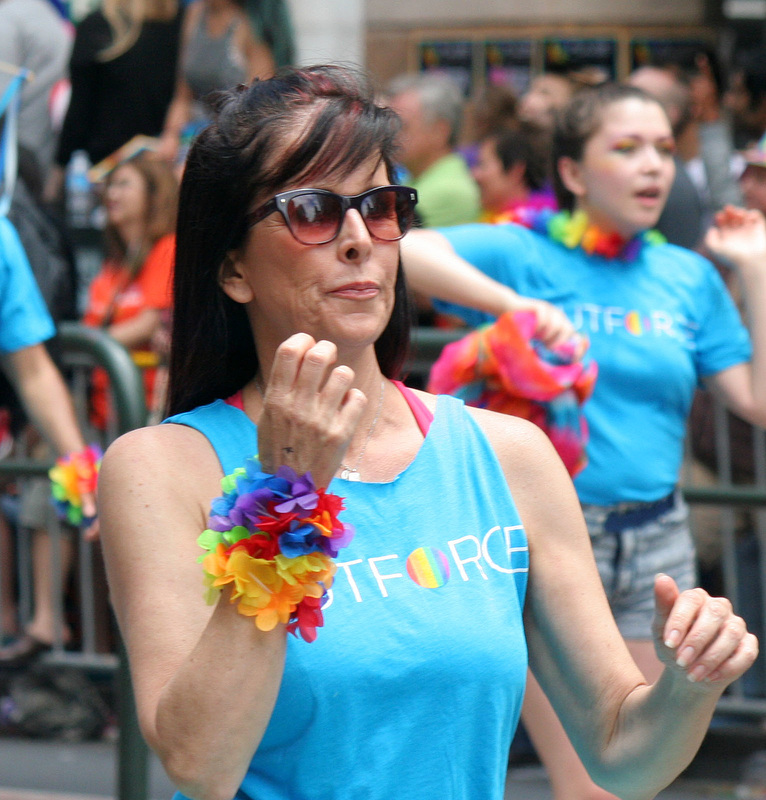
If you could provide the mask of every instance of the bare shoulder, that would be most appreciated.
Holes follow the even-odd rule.
[[[525,472],[550,469],[551,462],[560,462],[558,455],[545,434],[538,426],[524,419],[483,409],[467,407],[467,411],[477,422],[489,440],[504,469],[514,471],[521,470]]]
[[[184,463],[186,473],[191,462],[203,467],[218,464],[215,452],[206,437],[198,431],[188,426],[176,424],[163,424],[136,429],[121,436],[109,446],[104,456],[103,465],[104,470],[140,468],[152,471],[165,469]]]
[[[189,509],[194,508],[205,509],[209,500],[218,493],[222,471],[216,454],[209,442],[199,431],[184,425],[166,424],[137,429],[121,436],[111,444],[105,453],[99,477],[99,500],[108,512],[110,507],[124,508],[124,503],[182,503]]]
[[[466,410],[477,422],[489,440],[500,462],[512,491],[518,491],[562,481],[566,484],[571,483],[565,468],[547,436],[539,427],[524,419],[483,409],[466,406]],[[424,391],[413,390],[430,411],[435,412],[438,396]]]
[[[431,413],[435,412],[437,400],[437,395],[426,391],[410,388],[409,390],[419,398],[425,405]]]
[[[489,439],[505,469],[507,456],[517,460],[536,459],[541,456],[545,456],[544,450],[550,450],[549,455],[557,456],[545,434],[535,425],[523,419],[487,410],[466,406],[466,410],[475,419]],[[420,399],[433,414],[438,403],[438,395],[422,390],[412,389],[411,391]]]
[[[556,517],[563,519],[581,516],[579,503],[569,474],[546,434],[537,426],[526,420],[481,409],[468,408],[469,412],[479,424],[493,447],[503,470],[515,502],[524,521],[529,537],[534,539],[534,532],[541,529],[549,532],[558,527],[551,521]]]

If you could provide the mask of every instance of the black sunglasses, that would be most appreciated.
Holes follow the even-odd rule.
[[[281,192],[249,214],[246,218],[248,230],[276,210],[282,215],[292,235],[298,242],[308,245],[319,245],[333,241],[339,234],[347,211],[352,208],[358,211],[364,221],[370,235],[375,239],[383,241],[396,241],[402,238],[411,227],[414,220],[414,209],[417,202],[417,191],[409,187],[391,185],[374,188],[354,196],[341,195],[327,190],[306,188]]]

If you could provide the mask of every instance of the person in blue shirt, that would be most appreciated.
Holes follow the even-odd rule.
[[[682,593],[667,575],[656,579],[656,644],[667,669],[648,687],[618,633],[603,592],[576,496],[565,470],[543,433],[530,423],[408,389],[396,379],[406,359],[409,316],[398,242],[414,221],[415,191],[392,183],[398,120],[392,109],[380,107],[368,82],[345,67],[294,69],[218,95],[216,117],[192,144],[181,184],[169,383],[169,418],[162,424],[131,432],[110,445],[99,482],[102,541],[113,603],[127,647],[141,728],[183,796],[202,799],[420,800],[424,797],[500,800],[504,794],[510,741],[520,714],[528,657],[594,775],[612,790],[637,800],[652,797],[690,761],[723,689],[753,663],[758,644],[726,602],[699,590]],[[333,577],[319,544],[341,537]],[[306,521],[320,500],[328,504],[319,522]],[[323,575],[315,587],[298,576],[314,571]],[[331,521],[342,495],[341,526]]]
[[[55,326],[41,293],[17,232],[7,216],[0,214],[0,357],[3,369],[16,392],[25,412],[59,457],[84,451],[85,445],[68,388],[44,343],[55,335]],[[28,628],[0,648],[0,664],[7,666],[24,664],[51,646],[51,642],[42,640],[33,629]],[[50,549],[49,538],[40,536],[34,541],[35,561],[40,567],[41,583],[50,589],[50,582],[44,580]],[[89,494],[83,500],[83,511],[87,517],[95,518],[95,498]],[[86,532],[90,539],[97,535],[98,525],[95,521]]]
[[[594,393],[583,409],[589,427],[588,464],[575,480],[599,568],[618,626],[647,680],[655,680],[662,668],[652,640],[652,585],[656,572],[670,573],[685,588],[695,582],[695,559],[686,508],[676,489],[688,414],[697,382],[708,384],[738,415],[760,425],[766,424],[766,231],[762,216],[730,207],[720,214],[706,244],[738,265],[752,317],[751,340],[724,285],[711,263],[694,252],[661,242],[651,231],[660,216],[674,175],[674,144],[669,121],[660,103],[637,88],[608,85],[578,94],[563,113],[553,137],[556,192],[563,212],[522,219],[523,224],[465,226],[410,234],[403,244],[403,263],[413,289],[443,300],[435,305],[477,325],[513,308],[530,305],[540,312],[540,337],[555,342],[575,330],[587,338],[599,371]],[[555,797],[579,800],[612,797],[592,784],[538,686],[530,681],[523,719],[551,776]]]

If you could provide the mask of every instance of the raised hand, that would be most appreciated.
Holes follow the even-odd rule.
[[[577,332],[571,321],[561,309],[546,301],[517,295],[514,306],[512,310],[531,310],[535,313],[537,322],[535,333],[535,337],[552,350],[568,342],[573,342],[573,354],[575,359],[582,357],[589,347],[589,340]]]
[[[368,400],[361,391],[352,387],[354,373],[348,366],[336,366],[337,348],[329,341],[315,341],[309,334],[299,333],[290,337],[277,348],[267,385],[259,387],[263,393],[263,411],[258,422],[259,459],[265,471],[274,472],[281,465],[290,466],[300,474],[310,471],[317,486],[326,487],[337,470],[365,409]]]
[[[700,587],[680,593],[673,579],[666,575],[658,575],[655,581],[655,595],[656,609],[653,629],[656,649],[660,660],[670,668],[684,672],[690,681],[720,691],[743,674],[754,662],[759,650],[757,638],[747,631],[744,621],[734,614],[729,599],[712,597]]]
[[[726,261],[735,267],[743,269],[751,265],[766,267],[766,220],[760,211],[727,206],[715,215],[714,223],[705,236],[704,244],[713,256]]]

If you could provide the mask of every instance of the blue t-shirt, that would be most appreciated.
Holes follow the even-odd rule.
[[[688,415],[698,380],[750,359],[750,339],[722,279],[710,262],[691,251],[671,245],[645,246],[634,261],[610,260],[586,254],[581,248],[571,250],[547,237],[517,225],[470,225],[441,229],[458,254],[496,280],[524,295],[549,301],[562,309],[591,341],[590,352],[599,369],[595,390],[583,408],[591,436],[587,447],[588,465],[574,480],[581,502],[605,505],[621,502],[657,500],[671,493],[678,480]],[[492,319],[485,314],[436,301],[438,309],[458,314],[473,326]]]
[[[500,466],[483,432],[456,398],[438,397],[434,421],[414,461],[394,480],[385,484],[333,480],[328,489],[346,498],[342,519],[355,525],[355,540],[338,556],[338,571],[324,611],[325,625],[311,645],[289,635],[284,675],[270,723],[236,798],[244,800],[422,800],[426,798],[502,800],[506,778],[508,751],[523,699],[527,658],[522,616],[529,562],[526,536]],[[257,450],[256,427],[242,411],[220,401],[170,419],[202,430],[216,450],[227,474]]]
[[[6,217],[0,216],[0,353],[11,353],[47,340],[55,334],[55,326],[46,306],[17,233],[11,222]]]

